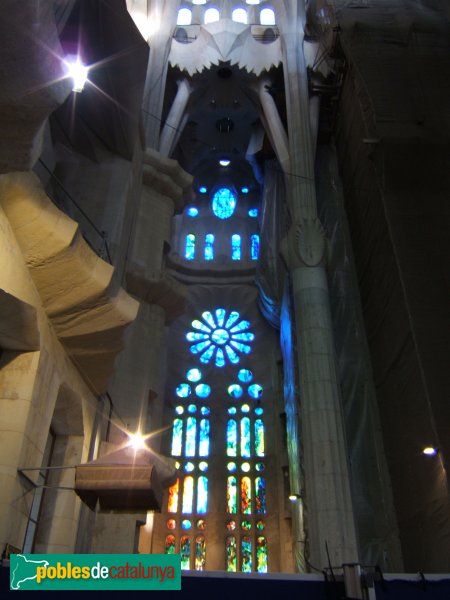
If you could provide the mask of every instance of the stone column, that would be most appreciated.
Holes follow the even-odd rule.
[[[258,92],[265,119],[265,127],[270,138],[281,167],[284,173],[289,173],[290,169],[289,147],[287,135],[277,109],[274,99],[269,91],[271,83],[266,77],[258,83]]]
[[[289,136],[290,171],[286,176],[289,205],[293,223],[289,234],[282,242],[282,253],[291,274],[298,353],[300,411],[305,479],[305,488],[302,492],[305,511],[306,539],[306,557],[311,564],[320,569],[328,565],[327,545],[332,566],[347,562],[357,562],[358,556],[349,479],[339,388],[336,372],[333,333],[326,269],[327,243],[317,213],[315,190],[314,153],[315,142],[312,138],[310,104],[306,66],[303,51],[303,36],[305,15],[303,2],[288,2],[281,11],[280,27],[282,40]]]
[[[179,135],[181,132],[181,128],[183,117],[189,98],[191,91],[190,83],[185,79],[178,81],[178,90],[165,123],[161,136],[159,147],[160,154],[169,157],[174,148]]]

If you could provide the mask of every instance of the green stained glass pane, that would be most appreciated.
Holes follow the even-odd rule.
[[[258,260],[259,254],[259,248],[260,244],[259,235],[255,234],[251,236],[251,259],[254,260]]]
[[[237,572],[237,548],[236,539],[233,535],[226,538],[226,568],[227,572]]]
[[[263,388],[258,384],[251,384],[248,389],[248,393],[252,398],[257,399],[261,397],[263,393]]]
[[[264,463],[263,463],[259,462],[261,463],[256,463],[255,467],[256,469],[256,471],[260,472],[264,471],[265,467]]]
[[[198,478],[197,491],[197,514],[207,514],[208,496],[208,480],[206,476],[201,476]]]
[[[255,442],[255,450],[256,456],[261,457],[265,455],[264,431],[264,425],[262,419],[256,419],[254,424]]]
[[[246,462],[243,462],[241,466],[241,470],[244,472],[249,472],[251,467],[250,468],[250,463]]]
[[[263,521],[259,520],[256,523],[256,528],[261,531],[265,529],[265,523]]]
[[[244,514],[251,514],[252,510],[251,509],[251,483],[250,478],[246,476],[242,478],[241,483],[241,512]]]
[[[177,418],[173,421],[172,444],[172,452],[171,452],[173,456],[181,456],[182,443],[182,439],[183,423],[182,419]]]
[[[241,542],[241,572],[252,572],[252,544],[250,538],[247,536],[243,536]]]
[[[246,413],[250,412],[250,406],[247,404],[243,404],[241,407],[241,411],[244,413]]]
[[[247,345],[237,341],[231,340],[229,344],[238,350],[238,351],[243,353],[248,355],[251,351],[251,347]]]
[[[256,543],[256,549],[257,571],[259,573],[267,573],[268,569],[268,557],[266,537],[262,536],[258,536]]]
[[[175,536],[173,535],[169,535],[166,537],[165,544],[165,554],[175,554]]]
[[[266,491],[265,478],[259,476],[255,478],[255,510],[256,514],[266,514]]]
[[[236,457],[237,455],[237,422],[233,419],[229,419],[227,425],[227,456]]]
[[[236,514],[237,510],[237,486],[236,477],[230,475],[227,480],[227,513],[232,514]]]
[[[209,454],[209,438],[210,430],[209,419],[201,419],[200,422],[199,446],[199,457],[207,457]]]
[[[241,523],[241,528],[246,531],[248,531],[251,529],[252,525],[252,523],[251,522],[247,520],[243,520]]]
[[[181,569],[184,570],[190,570],[190,548],[191,544],[189,536],[182,536],[180,540],[180,547]]]
[[[214,213],[218,218],[223,219],[227,219],[231,217],[236,207],[236,198],[231,189],[227,188],[219,188],[215,193],[212,200],[212,209]]]
[[[190,457],[194,457],[196,452],[196,417],[189,417],[186,421],[186,431],[185,452],[185,456]]]
[[[206,564],[206,542],[204,536],[196,536],[195,545],[195,569],[199,571],[204,571]]]
[[[250,420],[247,416],[241,419],[240,426],[240,447],[241,457],[249,458],[251,456],[250,435]]]
[[[209,385],[201,383],[202,384],[198,384],[195,388],[196,395],[202,398],[206,398],[210,395],[211,391],[211,387]]]
[[[237,471],[236,470],[236,463],[234,462],[228,462],[227,465],[227,469],[231,472]]]
[[[241,236],[238,234],[233,234],[231,240],[232,257],[231,255],[232,260],[240,260],[241,258]]]
[[[183,488],[182,509],[183,514],[192,514],[193,501],[194,481],[192,476],[187,476],[184,480]]]
[[[168,529],[172,530],[176,529],[176,523],[175,519],[170,519],[167,521],[167,525]]]

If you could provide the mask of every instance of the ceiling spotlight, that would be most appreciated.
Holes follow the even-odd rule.
[[[147,448],[146,447],[145,442],[145,437],[139,432],[133,433],[135,434],[130,433],[128,434],[129,440],[129,445],[136,451]]]
[[[72,78],[73,82],[73,86],[72,90],[78,93],[82,91],[86,82],[88,78],[88,74],[89,68],[83,64],[77,56],[76,60],[66,63],[68,70],[68,76]]]
[[[224,167],[225,167],[229,166],[231,161],[228,159],[223,158],[219,160],[219,164]]]
[[[428,446],[423,448],[422,453],[428,456],[434,456],[438,453],[438,449],[436,447],[430,446]]]

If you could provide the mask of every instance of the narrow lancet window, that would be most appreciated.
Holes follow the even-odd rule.
[[[196,237],[194,234],[190,233],[191,234],[187,234],[186,238],[185,247],[185,256],[186,260],[194,260],[195,256],[195,249]]]
[[[241,258],[241,236],[238,234],[234,234],[233,233],[231,242],[232,254],[232,260],[240,260]]]
[[[204,257],[206,261],[210,261],[214,260],[214,235],[209,233],[210,234],[206,234],[205,239],[204,253]]]

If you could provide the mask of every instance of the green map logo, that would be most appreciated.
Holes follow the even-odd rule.
[[[98,555],[70,554],[34,555],[12,554],[10,558],[10,590],[153,590],[181,590],[180,555],[160,555],[106,554]]]

